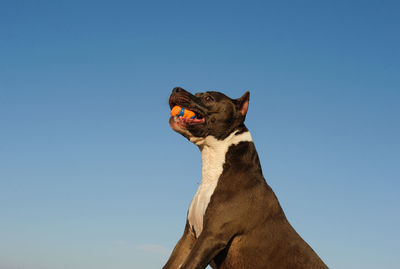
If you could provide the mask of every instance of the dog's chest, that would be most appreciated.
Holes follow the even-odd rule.
[[[223,152],[219,152],[205,146],[202,151],[202,180],[194,197],[191,203],[188,214],[188,219],[190,224],[194,229],[198,237],[202,231],[203,223],[203,218],[208,205],[212,195],[215,189],[223,169],[223,164],[225,161],[225,155]]]
[[[233,134],[224,140],[218,140],[212,137],[206,137],[202,152],[202,180],[194,197],[190,205],[188,215],[188,220],[190,225],[195,231],[197,237],[200,235],[203,229],[203,220],[212,195],[213,195],[219,179],[223,171],[223,166],[225,162],[226,154],[229,148],[229,147],[242,141],[251,141],[251,135],[247,132],[236,136]]]

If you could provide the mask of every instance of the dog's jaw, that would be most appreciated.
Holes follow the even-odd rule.
[[[189,138],[189,141],[195,144],[200,147],[202,147],[204,144],[206,140],[206,138],[200,137],[193,137],[193,136]]]

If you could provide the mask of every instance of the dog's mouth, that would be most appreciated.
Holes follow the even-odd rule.
[[[193,125],[197,125],[204,124],[205,122],[205,118],[200,115],[196,113],[196,118],[190,119],[186,118],[182,116],[178,116],[170,117],[177,123],[182,126]]]
[[[200,112],[193,108],[188,107],[184,107],[182,106],[183,109],[192,111],[196,114],[195,115],[193,118],[188,118],[181,115],[172,116],[170,120],[171,120],[180,127],[185,129],[189,126],[201,125],[205,123],[205,117]],[[171,106],[174,107],[175,105]]]
[[[188,100],[185,98],[180,98],[179,96],[175,96],[170,98],[169,103],[171,111],[175,106],[179,106],[185,110],[189,110],[195,113],[194,117],[189,118],[182,115],[178,115],[170,117],[170,124],[173,129],[177,129],[174,127],[178,127],[182,129],[186,129],[192,126],[201,125],[205,123],[206,119],[204,113],[199,109],[195,107],[190,106]]]

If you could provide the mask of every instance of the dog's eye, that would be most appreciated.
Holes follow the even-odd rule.
[[[205,99],[207,102],[211,102],[215,100],[210,96],[209,95],[205,97]]]

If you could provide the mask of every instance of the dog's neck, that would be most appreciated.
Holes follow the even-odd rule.
[[[219,178],[223,172],[225,162],[227,153],[230,147],[241,142],[251,142],[252,140],[250,133],[247,130],[244,132],[235,131],[223,140],[219,140],[212,136],[208,136],[204,138],[200,138],[193,142],[198,145],[201,151],[202,165],[202,179],[195,196],[193,199],[188,212],[188,218],[190,225],[194,228],[196,236],[198,237],[202,231],[203,227],[203,218],[209,202],[218,182]]]
[[[238,134],[237,135],[238,131],[235,131],[223,140],[219,140],[212,136],[208,136],[202,140],[201,145],[198,145],[201,151],[202,165],[202,184],[205,184],[217,181],[223,170],[223,165],[225,162],[226,154],[228,151],[229,147],[245,141],[249,142],[253,141],[249,131]]]

